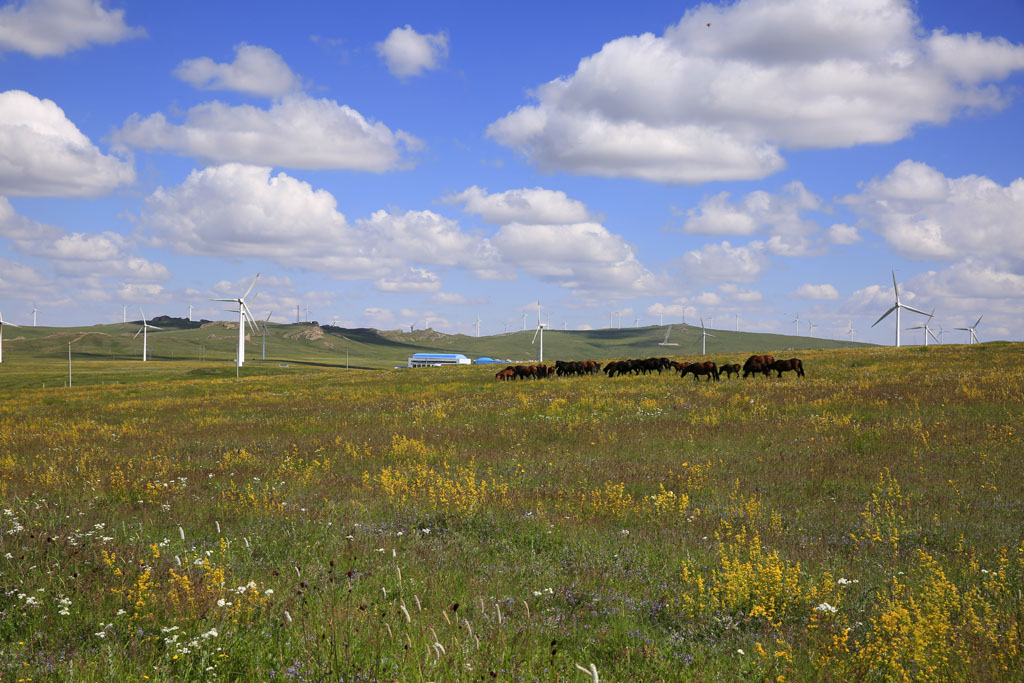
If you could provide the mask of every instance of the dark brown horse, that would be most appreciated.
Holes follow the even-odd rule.
[[[744,379],[753,374],[758,373],[762,373],[765,377],[770,377],[771,366],[775,358],[771,355],[764,355],[753,355],[748,358],[743,366],[743,377]]]
[[[720,366],[719,369],[720,374],[725,373],[728,378],[735,374],[738,377],[742,368],[740,364],[728,364]]]
[[[799,377],[805,377],[802,362],[799,358],[792,358],[787,360],[780,360],[774,361],[770,367],[771,370],[775,370],[778,373],[777,378],[781,378],[783,372],[790,371],[795,371]]]
[[[715,380],[719,381],[719,372],[716,364],[712,361],[692,363],[680,370],[680,378],[689,373],[693,373],[695,382],[700,378],[698,376],[707,375],[707,381]]]

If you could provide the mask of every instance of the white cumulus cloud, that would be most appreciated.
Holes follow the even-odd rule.
[[[266,47],[242,43],[235,47],[236,57],[232,63],[218,63],[207,57],[184,60],[174,70],[175,76],[199,89],[210,90],[230,90],[259,96],[278,97],[300,89],[300,79],[295,75],[278,53]]]
[[[834,286],[826,283],[817,285],[813,284],[806,284],[802,285],[790,295],[796,298],[814,300],[835,300],[839,298],[838,292]]]
[[[734,246],[728,241],[723,242],[707,244],[699,249],[686,252],[682,258],[680,264],[686,279],[699,281],[705,279],[726,281],[731,283],[755,281],[769,263],[763,253],[763,249],[756,245]]]
[[[542,85],[533,92],[537,102],[523,105],[490,125],[487,133],[499,143],[517,149],[544,169],[616,177],[634,177],[670,184],[761,178],[784,167],[781,149],[833,148],[900,140],[921,123],[943,124],[966,109],[999,108],[1006,102],[996,83],[1024,67],[1024,47],[1002,39],[923,31],[910,0],[741,0],[727,5],[700,4],[660,36],[649,33],[615,39],[580,61],[575,72]]]
[[[189,109],[182,124],[173,124],[160,112],[144,118],[133,114],[114,135],[115,141],[149,150],[161,149],[218,163],[234,162],[308,169],[344,169],[379,172],[397,169],[407,165],[406,153],[419,150],[422,146],[419,140],[403,131],[393,131],[383,123],[370,121],[356,110],[328,99],[314,99],[302,94],[293,94],[276,101],[267,109],[246,105],[233,106],[216,101],[201,104]]]
[[[420,34],[407,25],[403,28],[397,27],[391,31],[385,40],[376,44],[376,52],[383,59],[392,75],[401,78],[420,75],[423,71],[438,69],[447,57],[449,51],[447,34],[443,32],[435,34]]]
[[[124,10],[106,10],[99,0],[27,0],[23,2],[13,2],[0,9],[0,51],[21,51],[37,58],[64,55],[68,52],[84,48],[91,44],[114,44],[127,39],[145,35],[145,31],[140,28],[127,26],[124,21]]]
[[[870,181],[860,193],[845,197],[844,202],[861,217],[862,225],[878,233],[903,256],[919,260],[957,261],[967,257],[986,259],[1004,269],[1024,266],[1024,177],[1003,186],[984,176],[970,175],[948,179],[940,171],[920,162],[905,159],[885,177]]]
[[[15,196],[93,197],[108,193],[120,186],[135,182],[133,165],[116,157],[103,154],[67,117],[62,109],[51,100],[38,98],[24,91],[12,90],[0,94],[0,194]]]
[[[444,202],[452,204],[464,203],[464,210],[468,213],[479,214],[483,220],[494,225],[502,225],[510,223],[537,223],[556,224],[579,223],[589,220],[588,210],[581,201],[569,198],[563,191],[548,190],[540,187],[518,189],[495,193],[488,193],[486,189],[474,185],[461,193],[444,198]]]

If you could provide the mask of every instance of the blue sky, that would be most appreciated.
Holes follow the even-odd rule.
[[[161,3],[36,0],[0,6],[0,312],[11,322],[60,325],[114,322],[140,313],[230,318],[211,298],[240,295],[259,271],[253,312],[280,322],[294,321],[296,305],[322,323],[471,333],[478,315],[483,335],[521,328],[524,310],[535,326],[537,301],[554,328],[600,328],[618,311],[622,326],[714,320],[713,327],[778,332],[799,332],[826,337],[893,343],[893,317],[870,327],[893,302],[891,269],[909,306],[935,312],[934,329],[964,327],[982,316],[980,339],[1024,339],[1024,116],[1024,6],[1015,0],[910,3],[897,0],[742,0],[726,3],[517,3],[514,9],[461,3]],[[922,316],[904,314],[904,328],[921,324]],[[953,331],[943,341],[966,341],[966,333]],[[921,343],[916,330],[904,342]]]

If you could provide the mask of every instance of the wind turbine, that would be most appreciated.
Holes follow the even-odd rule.
[[[638,328],[639,326],[639,322],[640,320],[638,316],[635,319],[635,328]]]
[[[715,338],[716,336],[708,333],[701,318],[701,325],[702,333],[701,337],[702,339],[702,355],[706,355],[706,338],[709,337]]]
[[[796,336],[799,336],[799,329],[800,325],[799,314],[797,312],[796,317],[794,321],[790,321],[796,324],[795,325],[796,333],[795,331]]]
[[[918,309],[906,305],[900,302],[898,287],[896,281],[894,271],[892,271],[892,275],[895,293],[895,304],[880,317],[872,326],[873,327],[894,311],[896,312],[896,336],[895,347],[901,347],[901,309],[905,309],[912,312],[927,316],[928,314]]]
[[[39,309],[37,308],[35,303],[33,303],[33,308],[32,312],[33,316],[33,325],[31,326],[35,327],[36,325],[37,317],[36,315]]]
[[[238,350],[236,362],[239,368],[243,366],[244,359],[245,325],[247,321],[255,332],[255,321],[245,302],[245,298],[250,294],[256,283],[260,274],[258,273],[243,296],[236,298],[228,298],[212,299],[213,301],[232,302],[238,304],[239,322],[239,333]]]
[[[123,323],[127,323],[126,316],[127,305],[123,305]]]
[[[849,326],[847,332],[850,341],[852,341],[855,331],[852,324],[852,318],[849,322]]]
[[[269,334],[266,323],[268,322],[272,314],[272,311],[268,313],[267,318],[263,321],[261,323],[263,330],[261,335],[262,339],[262,349],[261,360],[265,361],[266,336]]]
[[[526,326],[527,314],[525,311],[522,316],[522,320],[523,330],[524,332],[526,330]]]
[[[736,312],[735,317],[735,331],[738,332],[739,330],[739,322],[740,314]]]
[[[475,322],[476,330],[476,337],[480,338],[480,326],[481,320],[478,315]]]
[[[142,359],[145,363],[148,359],[148,329],[163,329],[158,327],[147,324],[144,313],[140,306],[140,313],[142,317],[142,326],[133,337],[133,340],[141,334],[143,335],[143,355]]]
[[[669,340],[669,336],[672,330],[672,326],[671,325],[667,328],[665,337],[663,342],[659,343],[659,346],[678,346],[678,343],[671,343],[667,340]]]
[[[0,314],[0,362],[2,362],[2,344],[3,326],[8,325],[14,327],[20,327],[12,323],[6,322],[2,319],[2,314]]]
[[[924,329],[924,345],[928,347],[928,340],[929,334],[937,343],[939,340],[930,328],[928,322],[929,324],[934,315],[934,310],[928,316],[927,320],[921,325],[907,328],[909,330],[920,329]]]
[[[962,328],[953,328],[957,330],[969,331],[970,335],[969,344],[979,343],[976,333],[976,328],[980,323],[983,316],[979,316],[978,320],[976,322],[973,326]]]
[[[808,320],[807,327],[807,331],[809,336],[813,336],[813,328],[818,326],[817,325],[809,321]]]
[[[539,335],[540,340],[538,362],[543,362],[543,331],[546,326],[546,323],[541,322],[540,313],[541,306],[538,300],[537,330],[531,344],[536,343]]]
[[[189,311],[188,312],[188,319],[191,324],[192,321],[192,312],[193,308],[192,304],[189,304],[188,307]]]

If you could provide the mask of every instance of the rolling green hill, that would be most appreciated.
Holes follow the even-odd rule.
[[[233,376],[238,330],[236,323],[203,321],[190,323],[187,319],[162,317],[151,322],[162,329],[148,334],[149,364],[141,363],[142,337],[135,337],[140,322],[65,328],[47,327],[6,328],[0,371],[0,387],[66,383],[69,342],[73,366],[88,383],[125,381],[144,372],[147,379]],[[312,324],[268,324],[265,362],[262,358],[264,341],[257,335],[247,336],[245,375],[294,371],[313,366],[364,369],[404,366],[409,356],[418,352],[463,353],[473,359],[481,356],[518,361],[537,359],[538,346],[532,343],[534,330],[483,337],[449,335],[429,329],[410,332],[342,328]],[[584,331],[546,330],[544,340],[544,360],[597,359],[661,356],[693,358],[700,354],[699,328],[674,325],[669,339],[678,346],[660,346],[666,328],[658,326]],[[754,352],[861,347],[870,345],[807,337],[714,330],[715,338],[708,340],[708,356],[718,362],[741,361],[744,354]]]

